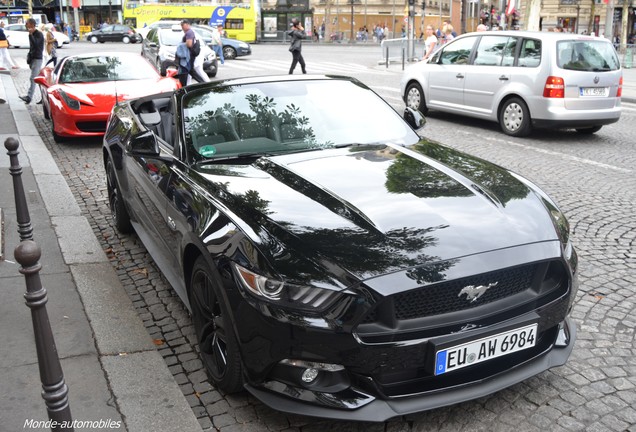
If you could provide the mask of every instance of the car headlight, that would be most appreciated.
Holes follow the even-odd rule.
[[[329,307],[342,294],[338,291],[305,285],[299,285],[277,280],[260,275],[234,263],[233,265],[242,288],[250,294],[266,301],[285,307],[316,312],[322,311]]]
[[[247,43],[241,42],[239,43],[239,47],[244,48],[249,48],[249,45]]]
[[[59,88],[58,93],[60,97],[70,109],[75,110],[80,110],[80,103],[78,100],[74,99],[69,95],[65,92]]]

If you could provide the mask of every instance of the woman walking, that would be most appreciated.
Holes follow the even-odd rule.
[[[4,22],[0,22],[0,70],[5,70],[9,68],[15,69],[19,69],[19,67],[11,57],[8,51],[9,43],[5,33],[4,32]]]
[[[291,44],[289,50],[292,54],[293,58],[291,66],[288,74],[293,74],[295,67],[299,62],[301,67],[303,74],[306,74],[306,65],[301,53],[302,47],[302,39],[305,39],[307,37],[303,27],[300,23],[298,19],[295,18],[291,20],[292,29],[286,33],[291,39]]]
[[[48,66],[49,63],[53,62],[53,67],[55,67],[57,63],[57,53],[56,55],[57,42],[53,33],[53,28],[54,30],[53,24],[48,23],[46,27],[46,51],[49,57],[50,57],[44,66]]]

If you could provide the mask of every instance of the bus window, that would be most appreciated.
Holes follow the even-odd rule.
[[[227,29],[244,29],[244,20],[242,19],[231,18],[227,18],[225,22],[225,26],[223,26]]]

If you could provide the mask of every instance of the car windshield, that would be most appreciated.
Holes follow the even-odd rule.
[[[157,72],[147,61],[140,57],[134,56],[128,56],[124,57],[103,55],[102,56],[80,57],[70,59],[65,62],[60,75],[59,83],[100,82],[122,80],[139,80],[151,78],[157,76]]]
[[[160,32],[160,37],[161,45],[172,46],[177,46],[182,40],[184,35],[183,31],[164,30]]]
[[[190,162],[206,159],[225,159],[243,155],[278,154],[327,148],[391,142],[400,145],[409,145],[417,142],[420,138],[394,110],[371,90],[354,82],[346,80],[323,79],[317,80],[272,82],[229,86],[207,87],[189,92],[184,97],[183,106],[187,146]]]
[[[564,69],[582,71],[592,71],[596,72],[605,71],[614,71],[620,69],[620,62],[617,53],[611,44],[603,40],[567,40],[558,42],[557,51],[559,53],[557,61],[559,67]]]

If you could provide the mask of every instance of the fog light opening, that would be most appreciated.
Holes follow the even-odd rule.
[[[308,368],[303,371],[303,372],[301,376],[302,381],[306,383],[310,383],[314,381],[318,376],[319,375],[319,371],[317,369],[313,368]]]
[[[351,381],[349,375],[343,365],[318,362],[293,359],[280,360],[279,366],[274,372],[272,377],[279,381],[303,388],[309,389],[314,392],[333,393],[345,390],[351,386]]]

